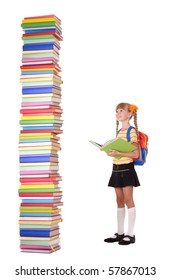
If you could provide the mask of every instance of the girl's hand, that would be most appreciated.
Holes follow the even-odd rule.
[[[119,152],[115,150],[111,150],[108,154],[108,156],[114,157],[115,156],[119,155]]]

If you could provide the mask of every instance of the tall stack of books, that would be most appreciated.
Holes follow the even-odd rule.
[[[21,73],[22,95],[20,123],[19,146],[20,178],[19,195],[21,199],[19,224],[20,230],[20,248],[22,252],[37,252],[50,253],[60,249],[60,235],[59,224],[62,220],[61,214],[62,198],[62,191],[60,185],[61,177],[59,173],[59,160],[58,153],[61,149],[60,144],[60,135],[62,132],[62,126],[61,89],[62,81],[60,75],[61,68],[58,63],[59,62],[60,42],[62,39],[62,34],[61,21],[54,15],[46,15],[48,16],[28,17],[23,19],[21,24],[23,31],[23,44]]]

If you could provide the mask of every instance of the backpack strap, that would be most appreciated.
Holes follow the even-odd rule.
[[[127,131],[126,136],[128,142],[132,141],[131,140],[131,136],[130,135],[131,129],[135,128],[132,126],[130,126]]]
[[[121,130],[122,129],[119,129],[116,136],[118,135]]]

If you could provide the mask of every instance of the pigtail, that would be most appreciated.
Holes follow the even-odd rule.
[[[119,121],[117,119],[116,122],[116,137],[118,133],[119,124]]]
[[[134,119],[134,124],[137,136],[138,140],[139,138],[138,128],[137,119],[137,111],[134,111],[133,115]]]

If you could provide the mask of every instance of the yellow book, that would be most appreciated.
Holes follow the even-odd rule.
[[[48,22],[55,21],[57,20],[53,17],[48,17],[50,18],[39,18],[25,19],[22,20],[22,23],[27,23],[42,22]]]
[[[38,136],[40,135],[36,136],[37,135],[33,136],[27,136],[29,137],[23,136],[19,136],[19,139],[35,139],[44,138],[42,139],[49,138],[54,138],[52,139],[56,140],[58,139],[53,135],[48,135],[50,136],[46,135],[48,136]]]
[[[21,115],[20,120],[34,120],[37,119],[35,120],[48,119],[50,120],[53,119],[57,118],[53,115],[47,115],[45,116],[22,116]]]
[[[40,132],[36,133],[21,133],[18,135],[22,136],[26,136],[24,135],[31,136],[36,136],[34,135],[38,136],[36,135],[40,136],[44,136],[55,135],[54,133],[50,132]]]
[[[24,185],[25,184],[19,186],[20,189],[27,189],[42,188],[53,188],[59,186],[56,184],[28,184]]]
[[[43,139],[47,138],[51,138],[55,140],[57,140],[57,138],[53,135],[51,135],[47,136],[49,135],[45,136],[39,136],[41,135],[35,136],[37,135],[33,136],[25,136],[21,135],[23,136],[19,136],[19,139],[39,139],[39,138]]]
[[[27,210],[23,209],[25,210],[21,209],[20,210],[21,214],[23,212],[27,212],[38,213],[36,212],[42,213],[43,212],[48,213],[52,213],[55,211],[53,210],[41,210],[29,209],[31,210],[25,209]]]
[[[57,70],[56,67],[53,66],[51,67],[36,68],[30,68],[29,67],[29,71],[33,71],[44,70]],[[28,69],[22,69],[22,71],[25,71],[23,70],[28,71]]]

